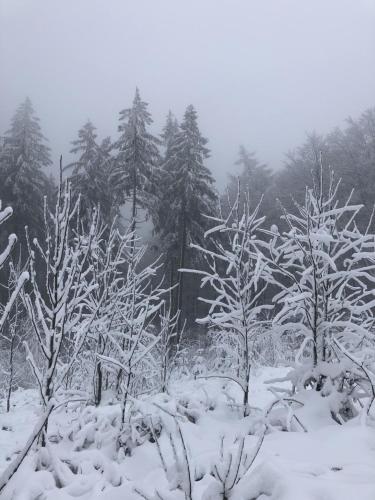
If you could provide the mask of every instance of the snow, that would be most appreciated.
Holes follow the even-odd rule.
[[[25,282],[29,280],[29,274],[26,270],[19,275],[17,282],[7,303],[3,309],[0,318],[0,332],[15,302],[17,297],[19,294],[25,283]]]
[[[9,206],[4,208],[5,209],[1,210],[1,202],[0,205],[0,224],[10,217],[13,213],[13,211],[12,207]],[[12,235],[13,237],[15,236],[13,235]]]
[[[0,402],[0,472],[4,471],[9,464],[26,443],[38,417],[39,408],[38,401],[38,396],[34,390],[18,390],[12,394],[12,405],[9,413],[5,413],[5,401]]]
[[[169,488],[182,475],[179,467],[184,461],[183,449],[175,438],[176,452],[175,458],[168,439],[168,432],[173,432],[177,423],[167,412],[176,413],[179,407],[195,418],[179,418],[178,423],[187,448],[192,476],[202,478],[193,483],[192,500],[213,500],[222,498],[218,481],[210,474],[214,464],[220,464],[220,442],[224,438],[224,459],[220,467],[225,467],[225,454],[232,451],[235,457],[242,437],[244,441],[244,451],[250,455],[259,440],[262,429],[262,411],[275,399],[265,382],[270,379],[283,379],[290,368],[263,367],[253,370],[250,385],[250,416],[241,417],[241,390],[234,383],[216,379],[179,379],[171,382],[171,396],[161,394],[144,398],[140,403],[143,413],[151,415],[156,427],[158,418],[163,420],[163,430],[158,440],[168,471],[168,478],[164,471],[156,445],[148,440],[133,449],[131,456],[118,456],[114,443],[115,429],[113,424],[120,414],[120,405],[104,404],[100,408],[77,406],[61,407],[53,413],[49,428],[49,440],[45,449],[37,453],[33,449],[1,495],[2,500],[32,500],[38,498],[45,500],[134,500],[142,498],[185,499],[183,491]],[[358,417],[340,426],[330,418],[324,398],[314,391],[306,391],[297,396],[305,406],[294,410],[309,432],[301,432],[295,425],[289,433],[279,429],[276,425],[278,418],[284,418],[281,405],[271,418],[270,427],[252,467],[231,491],[229,498],[237,500],[351,500],[375,500],[375,432],[370,420],[365,426]],[[42,410],[39,406],[37,392],[32,390],[18,390],[13,397],[13,404],[10,414],[0,413],[0,474],[24,446]],[[280,382],[280,386],[285,387],[288,382]],[[155,496],[156,488],[161,497]]]

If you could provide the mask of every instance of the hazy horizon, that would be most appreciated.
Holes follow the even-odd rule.
[[[0,134],[4,133],[16,108],[26,96],[30,97],[50,145],[55,165],[61,152],[67,159],[70,144],[85,121],[90,118],[98,130],[99,138],[108,135],[116,138],[119,110],[130,106],[137,85],[143,99],[147,101],[154,120],[153,131],[159,134],[170,109],[180,120],[187,105],[191,103],[196,107],[202,132],[209,140],[211,157],[208,163],[221,189],[236,159],[239,145],[243,144],[274,170],[281,166],[286,152],[302,143],[307,132],[325,133],[337,126],[342,126],[349,115],[356,117],[367,108],[375,105],[375,0],[341,0],[302,2],[297,0],[243,1],[214,0],[179,2],[171,0],[149,1],[89,0],[59,2],[48,0],[0,0],[0,58],[3,70],[0,85]]]

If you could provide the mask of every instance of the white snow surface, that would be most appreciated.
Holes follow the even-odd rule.
[[[234,441],[244,435],[246,449],[250,454],[259,438],[258,434],[261,428],[260,411],[253,407],[249,417],[241,418],[235,406],[241,397],[232,383],[214,379],[175,381],[171,399],[163,395],[149,397],[142,402],[143,410],[163,419],[164,427],[159,439],[171,476],[166,478],[155,444],[148,441],[134,448],[132,456],[120,456],[116,453],[112,423],[121,410],[118,405],[106,404],[99,408],[90,407],[73,409],[63,407],[54,413],[49,428],[49,441],[46,449],[37,454],[33,449],[1,494],[1,500],[134,500],[141,499],[140,492],[148,499],[182,500],[186,497],[181,490],[170,488],[178,471],[167,439],[167,430],[173,428],[173,419],[164,412],[158,410],[154,403],[173,412],[174,401],[185,402],[190,411],[197,419],[195,423],[185,420],[179,423],[189,453],[192,472],[201,479],[193,484],[192,500],[218,500],[222,497],[210,472],[218,459],[220,443],[223,436],[228,450],[237,448]],[[309,432],[303,432],[297,427],[290,432],[281,431],[274,427],[266,434],[260,452],[251,468],[231,493],[229,498],[237,500],[375,500],[375,427],[357,418],[343,425],[336,424],[330,417],[320,395],[305,395],[306,406],[296,412]],[[23,448],[41,412],[37,393],[31,390],[19,390],[13,396],[11,412],[7,415],[0,405],[0,475]],[[286,368],[260,368],[252,376],[250,405],[265,409],[274,399],[264,380],[284,377]],[[155,490],[159,491],[160,497],[155,496]]]

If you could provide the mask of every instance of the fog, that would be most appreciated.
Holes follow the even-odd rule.
[[[212,154],[209,164],[221,188],[228,172],[232,170],[238,147],[242,143],[275,169],[282,165],[284,153],[302,142],[307,131],[326,132],[343,121],[348,115],[357,116],[366,108],[375,104],[375,0],[203,0],[106,0],[1,0],[0,23],[0,135],[6,130],[15,108],[27,95],[31,98],[53,152],[55,163],[61,152],[67,158],[70,141],[74,139],[79,127],[89,118],[95,123],[100,136],[116,136],[119,111],[131,104],[136,85],[140,88],[142,98],[149,102],[154,121],[154,131],[159,133],[169,108],[180,118],[186,106],[192,102],[198,110],[202,132],[208,137]]]

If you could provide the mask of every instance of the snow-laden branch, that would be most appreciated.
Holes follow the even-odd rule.
[[[215,294],[214,298],[199,298],[209,306],[208,316],[196,320],[202,324],[207,324],[214,334],[219,334],[220,343],[217,348],[227,352],[232,360],[233,368],[239,372],[237,376],[222,374],[223,377],[236,381],[242,389],[244,394],[243,406],[246,415],[248,410],[249,383],[252,352],[251,343],[255,332],[266,325],[261,320],[273,306],[265,304],[264,299],[268,284],[273,279],[270,273],[269,263],[264,254],[267,250],[267,242],[261,239],[264,217],[259,216],[260,203],[251,211],[248,199],[241,214],[239,208],[239,194],[227,218],[215,218],[216,226],[206,232],[206,236],[210,236],[210,246],[191,245],[206,258],[208,270],[188,269],[180,269],[180,271],[201,275],[201,286],[208,285]]]

